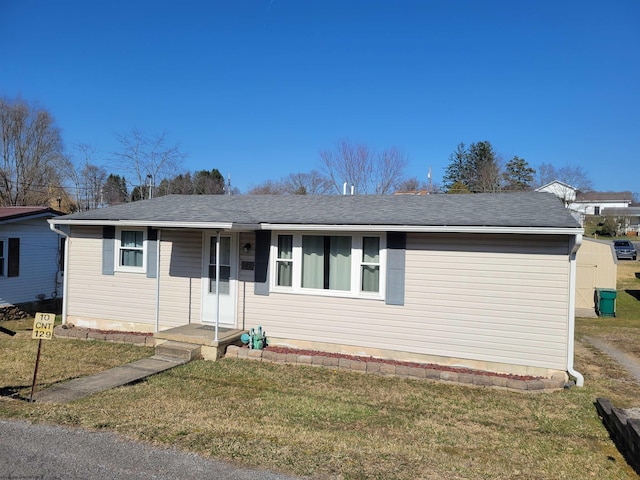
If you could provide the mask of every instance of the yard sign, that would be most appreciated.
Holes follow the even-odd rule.
[[[32,339],[53,339],[53,333],[55,317],[55,314],[49,313],[36,313],[34,323],[32,335]]]
[[[39,341],[36,361],[31,392],[30,401],[33,401],[33,397],[35,389],[36,380],[40,358],[42,343],[42,339],[52,339],[54,327],[55,317],[55,313],[36,313],[33,326],[32,339],[38,339]]]

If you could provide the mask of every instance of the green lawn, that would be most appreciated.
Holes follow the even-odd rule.
[[[387,378],[344,371],[226,359],[218,362],[197,361],[153,377],[141,383],[104,392],[67,405],[29,403],[5,397],[0,398],[0,417],[116,431],[122,435],[226,460],[242,465],[322,478],[365,479],[463,478],[468,479],[524,478],[529,479],[627,479],[636,478],[611,441],[592,404],[597,396],[607,397],[619,406],[630,406],[640,398],[640,386],[634,383],[607,357],[579,344],[577,349],[576,368],[585,374],[586,386],[558,392],[532,394],[397,378]],[[152,354],[151,349],[109,343],[56,339],[44,343],[39,388],[57,381],[91,373]],[[0,378],[0,388],[28,395],[37,343],[30,339],[30,324],[4,326],[24,329],[16,337],[0,336],[0,348],[4,357]],[[625,327],[637,332],[638,324],[629,321]],[[591,329],[596,328],[582,322],[580,328]]]

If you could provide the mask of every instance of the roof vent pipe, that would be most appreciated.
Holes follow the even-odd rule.
[[[351,188],[351,195],[353,196],[355,191],[355,187],[352,183]]]
[[[344,182],[343,187],[343,195],[346,195],[347,193],[347,184],[348,186],[347,182]]]

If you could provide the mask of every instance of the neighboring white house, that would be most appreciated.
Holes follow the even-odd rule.
[[[576,199],[578,191],[575,187],[560,181],[555,180],[536,189],[537,192],[550,193],[554,194],[557,197],[562,200],[565,206],[569,207]]]
[[[585,215],[603,215],[603,210],[615,208],[625,208],[629,207],[633,200],[633,194],[630,192],[582,192],[578,191],[575,200],[569,206],[570,209]]]
[[[552,193],[558,197],[565,205],[568,209],[575,213],[580,222],[582,223],[585,215],[603,215],[604,209],[619,209],[629,207],[633,201],[633,194],[630,192],[598,192],[594,191],[584,192],[580,191],[574,187],[558,180],[554,181],[540,187],[535,191]]]
[[[343,353],[481,369],[487,371],[548,376],[557,371],[572,371],[576,271],[575,256],[584,231],[554,196],[530,191],[504,194],[367,196],[221,196],[168,196],[79,213],[49,220],[52,225],[68,234],[63,321],[83,327],[154,332],[190,324],[243,330],[261,325],[268,333],[270,344]]]
[[[0,207],[0,306],[16,305],[54,298],[62,295],[62,279],[59,273],[62,269],[61,252],[61,237],[50,229],[47,219],[53,218],[63,214],[46,207]]]

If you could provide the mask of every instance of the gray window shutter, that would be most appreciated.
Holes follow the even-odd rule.
[[[254,278],[254,295],[269,295],[269,256],[271,241],[271,231],[263,230],[258,230],[256,234],[255,263]]]
[[[8,238],[8,247],[7,270],[7,277],[18,277],[20,268],[20,238]]]
[[[386,304],[391,305],[404,305],[405,273],[406,233],[398,232],[387,232],[387,266],[386,289]]]
[[[147,233],[147,278],[157,278],[157,248],[158,230],[148,226]]]
[[[115,226],[103,226],[103,237],[102,260],[102,275],[114,275],[115,241]]]

